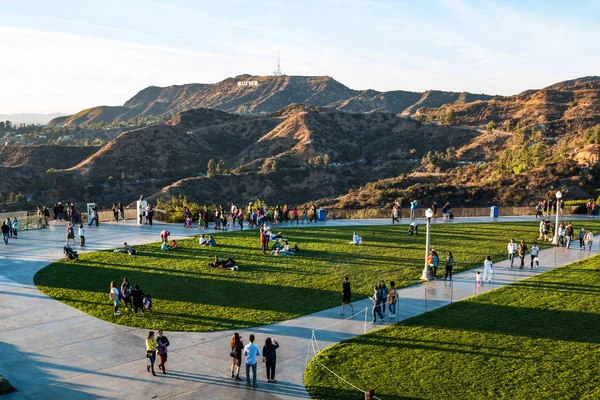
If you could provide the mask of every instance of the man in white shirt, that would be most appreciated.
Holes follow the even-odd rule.
[[[508,254],[510,261],[511,264],[510,267],[513,267],[514,256],[517,249],[517,245],[514,239],[514,237],[508,244],[507,246]]]
[[[261,356],[258,346],[254,343],[255,337],[252,333],[249,337],[250,343],[244,347],[244,353],[246,365],[246,386],[250,387],[250,368],[252,368],[253,377],[253,381],[252,385],[255,389],[257,386],[256,380],[257,368],[257,357]]]
[[[531,264],[530,268],[533,268],[535,262],[537,267],[539,268],[539,248],[537,244],[537,242],[534,242],[532,247],[531,250]]]

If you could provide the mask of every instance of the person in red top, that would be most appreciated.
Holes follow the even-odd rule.
[[[169,231],[165,230],[164,230],[160,232],[161,241],[166,243],[168,242],[168,238],[171,233]]]
[[[291,222],[292,224],[295,220],[296,221],[298,225],[299,224],[298,215],[298,210],[296,206],[294,206],[293,211],[294,218],[293,218]]]
[[[266,253],[267,239],[267,235],[266,231],[261,228],[261,234],[260,238],[261,242],[261,246],[262,254],[265,255]]]

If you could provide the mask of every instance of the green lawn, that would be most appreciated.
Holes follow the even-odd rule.
[[[380,399],[563,399],[600,399],[600,256],[569,265],[503,288],[468,299],[330,347],[315,357],[305,373],[305,382],[314,399],[363,399],[364,395],[352,389],[323,369],[321,363],[357,386],[366,389],[373,387]]]
[[[424,256],[425,232],[416,236],[406,236],[406,226],[364,226],[357,230],[364,239],[362,247],[349,245],[354,227],[296,229],[282,228],[285,237],[302,249],[299,255],[283,257],[261,255],[258,246],[257,231],[234,232],[217,235],[218,247],[213,249],[198,246],[196,238],[179,242],[181,249],[167,253],[160,252],[158,244],[136,246],[141,255],[135,256],[105,251],[82,255],[79,262],[57,262],[39,271],[34,278],[35,284],[46,294],[96,317],[120,324],[144,328],[189,331],[202,331],[238,329],[278,322],[339,305],[341,300],[341,278],[349,274],[353,285],[354,300],[370,294],[369,286],[382,279],[386,281],[395,280],[401,287],[413,284],[421,275]],[[443,260],[448,249],[454,253],[457,272],[480,265],[488,253],[495,260],[505,259],[506,243],[511,236],[531,241],[536,237],[536,224],[439,224],[433,226],[432,241]],[[113,316],[108,294],[110,280],[115,280],[120,284],[124,275],[154,297],[154,312],[153,316],[137,317],[125,312],[119,317]],[[233,257],[241,268],[234,272],[207,267],[217,253],[221,257]]]

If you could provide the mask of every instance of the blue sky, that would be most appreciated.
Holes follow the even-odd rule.
[[[270,74],[276,66],[277,50],[281,52],[282,70],[289,75],[329,75],[353,89],[400,90],[421,91],[435,89],[509,95],[576,77],[599,74],[600,58],[600,1],[478,1],[456,0],[404,1],[351,0],[261,1],[230,0],[210,1],[106,1],[90,3],[78,1],[22,1],[3,4],[0,13],[0,87],[0,113],[35,112],[73,112],[96,105],[119,105],[145,87],[197,82],[210,83],[243,73],[262,75]]]

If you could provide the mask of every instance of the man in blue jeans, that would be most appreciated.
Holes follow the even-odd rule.
[[[257,369],[257,358],[261,355],[258,346],[254,343],[255,337],[252,333],[249,337],[250,342],[244,349],[244,353],[246,365],[246,386],[250,387],[250,368],[252,368],[253,378],[252,386],[255,388],[257,387],[256,379]]]

